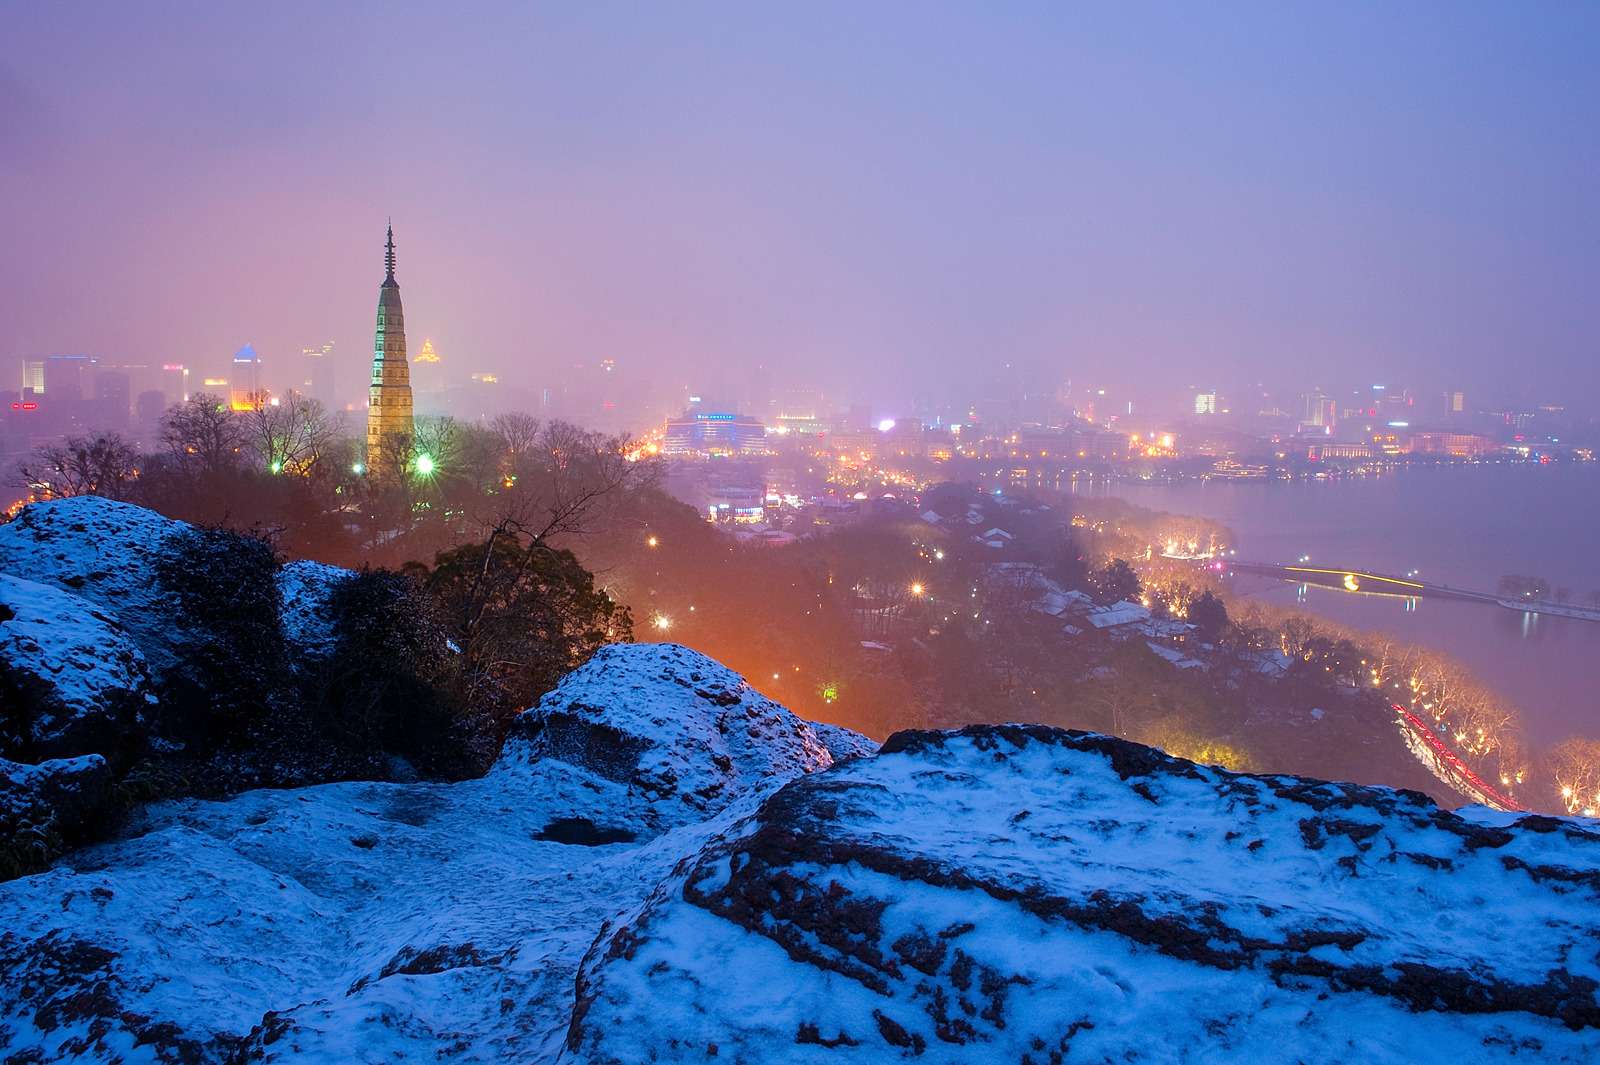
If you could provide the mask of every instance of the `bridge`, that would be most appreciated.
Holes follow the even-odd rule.
[[[1315,584],[1349,592],[1397,596],[1408,598],[1441,598],[1489,603],[1520,612],[1550,615],[1600,622],[1600,608],[1462,589],[1360,570],[1297,565],[1228,561],[1223,566],[1236,572],[1271,576],[1299,583]]]

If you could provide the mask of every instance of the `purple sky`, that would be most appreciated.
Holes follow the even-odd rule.
[[[411,344],[430,336],[458,373],[489,372],[537,388],[574,363],[614,357],[621,369],[702,391],[765,362],[778,380],[888,407],[913,395],[949,396],[1009,361],[1050,382],[1091,381],[1147,399],[1245,383],[1454,387],[1535,402],[1600,402],[1600,8],[1590,4],[1156,5],[1104,4],[215,4],[0,4],[0,387],[17,388],[21,358],[73,351],[216,368],[248,341],[270,362],[334,340],[353,384],[370,349],[385,220],[393,216]]]

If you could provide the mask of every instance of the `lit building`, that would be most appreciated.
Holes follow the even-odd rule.
[[[336,405],[337,397],[334,379],[334,364],[333,353],[334,345],[331,341],[320,348],[308,348],[302,350],[302,367],[300,391],[306,395],[316,398],[331,406]]]
[[[445,385],[440,357],[430,339],[426,339],[414,361],[416,365],[412,367],[414,392],[431,393],[444,391]]]
[[[230,406],[235,411],[257,410],[265,401],[265,396],[260,387],[260,374],[261,360],[251,345],[247,344],[234,355]]]
[[[160,381],[165,396],[174,396],[179,397],[173,402],[187,402],[189,398],[188,385],[190,370],[182,364],[167,363],[162,365]]]
[[[729,413],[686,413],[681,418],[666,422],[662,450],[666,454],[749,454],[766,452],[766,428],[761,422]]]
[[[41,360],[24,360],[23,367],[23,387],[25,391],[31,389],[35,395],[44,394],[46,390],[45,385],[45,361]]]
[[[376,323],[374,358],[368,401],[367,468],[375,476],[397,477],[402,472],[414,433],[413,400],[406,354],[403,313],[398,283],[395,278],[396,257],[391,224],[386,245],[386,278],[381,287]]]
[[[1411,435],[1410,448],[1411,453],[1448,455],[1452,457],[1474,459],[1499,451],[1499,446],[1492,438],[1482,435],[1435,431],[1419,431]]]
[[[1304,412],[1303,425],[1327,428],[1334,426],[1336,419],[1336,401],[1317,390],[1304,395]]]

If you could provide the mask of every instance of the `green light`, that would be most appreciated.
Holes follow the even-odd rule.
[[[273,462],[271,466],[271,470],[273,473],[277,473],[281,472],[282,466],[281,462]]]
[[[416,469],[419,474],[426,476],[431,474],[435,468],[434,460],[428,454],[419,454],[416,459]]]
[[[355,474],[359,475],[363,473],[365,468],[362,463],[357,463],[352,466],[352,470]]]

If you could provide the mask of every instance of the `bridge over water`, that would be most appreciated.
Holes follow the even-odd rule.
[[[1462,589],[1362,570],[1251,562],[1226,561],[1224,567],[1235,572],[1272,576],[1298,583],[1315,584],[1354,593],[1398,596],[1408,598],[1442,598],[1489,603],[1520,612],[1560,616],[1600,622],[1600,608]]]

